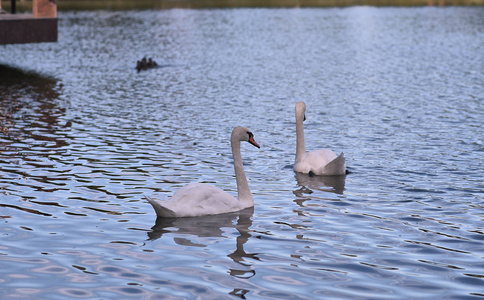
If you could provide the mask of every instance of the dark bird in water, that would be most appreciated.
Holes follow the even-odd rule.
[[[145,70],[156,67],[159,65],[151,58],[150,57],[147,61],[146,57],[142,57],[144,58],[140,61],[137,61],[137,64],[136,68],[138,72],[142,70]]]

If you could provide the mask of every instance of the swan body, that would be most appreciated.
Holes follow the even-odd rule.
[[[344,155],[342,152],[339,156],[329,149],[323,149],[307,152],[305,151],[303,122],[305,119],[305,115],[306,107],[304,102],[302,101],[296,103],[296,131],[297,141],[295,163],[293,169],[296,172],[318,175],[346,175],[346,168]]]
[[[145,196],[145,197],[153,207],[158,217],[165,217],[169,218],[178,217],[192,217],[210,215],[233,212],[254,206],[254,201],[248,185],[243,167],[240,149],[240,141],[246,141],[259,148],[261,147],[256,143],[250,130],[244,127],[236,127],[232,132],[231,139],[231,143],[238,194],[238,199],[221,189],[206,183],[191,183],[178,190],[169,200],[163,201],[158,200]]]
[[[190,183],[179,190],[168,200],[161,203],[151,198],[145,196],[149,202],[150,202],[158,216],[167,217],[187,217],[217,214],[221,212],[233,212],[243,209],[240,202],[233,196],[219,188],[209,184],[201,183]]]

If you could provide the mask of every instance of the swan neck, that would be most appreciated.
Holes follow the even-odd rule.
[[[250,207],[254,205],[254,201],[248,184],[242,160],[240,146],[240,141],[238,140],[231,139],[231,143],[233,159],[234,163],[234,168],[236,179],[238,195],[238,199],[241,204],[243,208]]]
[[[304,134],[303,122],[303,118],[298,118],[296,115],[296,136],[297,140],[296,147],[296,161],[302,154],[306,153],[305,147]]]

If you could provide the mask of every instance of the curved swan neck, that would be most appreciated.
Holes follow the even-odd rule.
[[[304,120],[304,114],[301,118],[296,112],[296,135],[297,139],[296,150],[296,161],[302,154],[306,153],[305,147],[304,134],[303,122]]]
[[[241,203],[243,207],[250,207],[254,205],[254,201],[252,195],[250,191],[242,161],[240,146],[240,140],[235,139],[232,135],[231,139],[232,155],[233,155],[234,167],[236,179],[238,195],[238,199]]]

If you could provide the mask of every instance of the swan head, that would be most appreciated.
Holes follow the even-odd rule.
[[[306,107],[305,103],[304,101],[300,101],[296,103],[295,109],[296,115],[296,119],[298,120],[302,119],[304,122],[306,119],[305,115]]]
[[[231,136],[233,140],[244,141],[248,142],[258,148],[260,148],[260,147],[256,141],[254,140],[254,136],[252,132],[247,128],[243,127],[237,127],[233,129],[232,136]]]

